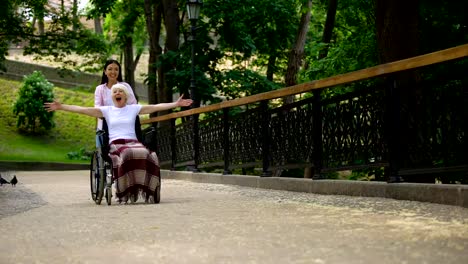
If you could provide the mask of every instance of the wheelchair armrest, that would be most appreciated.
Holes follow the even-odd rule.
[[[142,131],[143,136],[142,138],[143,142],[142,143],[149,149],[153,151],[154,151],[157,149],[155,148],[156,144],[156,130],[153,126],[147,128]]]
[[[106,131],[102,130],[97,130],[96,133],[97,139],[101,147],[104,147],[109,145],[109,140],[108,133]]]

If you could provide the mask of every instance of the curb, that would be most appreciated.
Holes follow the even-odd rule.
[[[360,181],[338,180],[317,180],[293,178],[269,177],[264,177],[240,175],[226,175],[210,173],[197,173],[193,172],[161,170],[161,174],[162,178],[190,181],[200,183],[227,184],[247,187],[310,193],[328,195],[341,195],[367,197],[376,197],[434,203],[464,207],[468,208],[468,185],[429,184],[409,183],[395,183]]]
[[[17,171],[49,171],[72,170],[90,170],[90,164],[84,164],[62,163],[49,163],[51,162],[45,163],[41,162],[11,161],[0,161],[0,171],[16,170]]]
[[[184,171],[179,171],[161,170],[161,178],[168,179],[183,180],[201,183],[225,184],[256,188],[309,193],[328,195],[340,195],[364,197],[375,197],[424,202],[458,206],[468,208],[468,185],[430,184],[408,183],[394,183],[363,181],[337,180],[318,180],[295,178],[266,177],[239,175],[225,175],[213,173],[200,173]],[[0,171],[16,170],[17,171],[46,171],[89,170],[89,164],[54,163],[0,161]]]

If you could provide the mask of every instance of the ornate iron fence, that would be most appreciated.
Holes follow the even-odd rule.
[[[229,106],[209,109],[213,118],[193,122],[198,114],[176,126],[158,129],[152,138],[163,167],[174,169],[190,165],[192,169],[223,168],[225,175],[235,169],[259,168],[262,176],[271,176],[272,172],[296,168],[307,168],[312,170],[313,179],[321,179],[327,172],[374,168],[385,169],[387,181],[411,180],[431,182],[438,173],[454,172],[460,182],[468,181],[468,141],[467,137],[468,111],[468,78],[466,72],[467,58],[453,62],[451,57],[442,68],[438,65],[408,71],[409,67],[393,70],[394,74],[374,74],[348,81],[338,82],[333,85],[323,85],[327,92],[312,87],[304,97],[308,98],[286,105],[276,106],[271,99],[280,97],[275,94],[248,101],[249,109],[231,117]],[[468,56],[468,45],[464,45],[462,54],[460,58]],[[354,79],[353,75],[347,75],[342,78]],[[415,76],[408,81],[407,75]],[[422,66],[430,65],[435,62],[429,62]],[[440,70],[449,68],[450,72]],[[339,89],[339,94],[332,89]]]

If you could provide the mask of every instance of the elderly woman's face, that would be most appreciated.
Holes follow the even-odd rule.
[[[126,94],[122,89],[116,88],[117,89],[113,89],[112,98],[115,106],[123,106],[126,104],[127,98]]]

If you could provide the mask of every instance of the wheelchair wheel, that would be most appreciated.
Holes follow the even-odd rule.
[[[157,185],[154,195],[154,202],[155,204],[159,204],[160,202],[160,195],[161,189],[161,185],[160,183],[158,187]]]
[[[101,203],[104,192],[105,178],[105,171],[103,161],[98,151],[94,151],[93,156],[91,161],[90,176],[91,197],[95,203],[99,205]]]
[[[137,202],[138,200],[138,193],[131,193],[133,194],[129,194],[129,199],[132,204]]]
[[[108,205],[111,205],[112,195],[112,187],[107,186],[105,191],[106,193],[106,200]]]
[[[105,161],[104,164],[105,168],[104,172],[105,178],[105,190],[106,200],[108,205],[111,205],[112,199],[112,190],[113,174],[112,163],[107,161]]]

